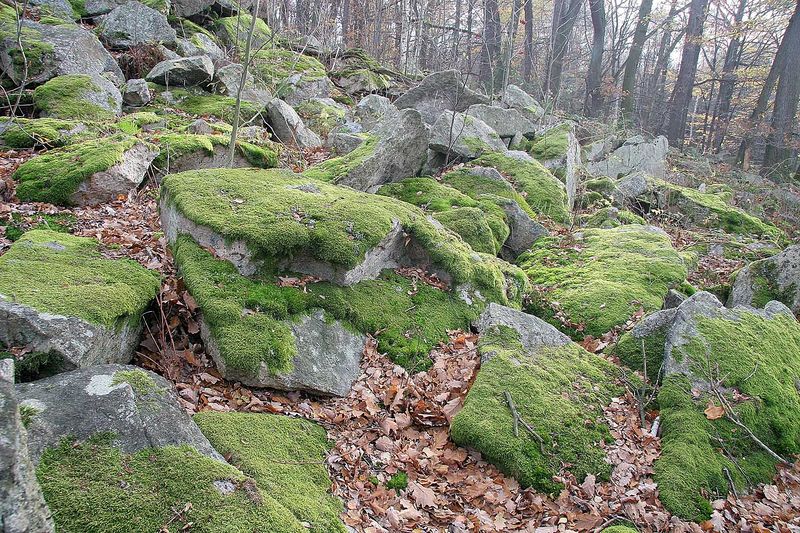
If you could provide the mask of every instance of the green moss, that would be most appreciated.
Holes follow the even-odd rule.
[[[93,134],[89,128],[82,128],[82,123],[75,121],[46,118],[34,119],[16,118],[0,135],[0,142],[12,148],[21,148],[44,147],[51,148],[65,145],[75,141],[90,138]]]
[[[647,378],[653,383],[660,383],[666,338],[666,324],[664,329],[653,332],[642,338],[637,338],[630,332],[624,333],[610,352],[617,356],[623,364],[632,369],[644,372],[646,363]]]
[[[126,115],[118,122],[117,127],[121,132],[133,135],[139,133],[144,126],[152,125],[161,123],[165,120],[155,113],[146,111],[141,111]]]
[[[36,88],[33,96],[36,110],[50,118],[99,121],[111,120],[116,116],[113,112],[90,101],[88,94],[102,90],[95,84],[90,76],[82,75],[65,75],[53,78]]]
[[[638,530],[634,528],[626,526],[615,525],[610,527],[604,528],[600,533],[638,533]]]
[[[59,205],[71,205],[71,197],[82,183],[93,174],[105,171],[121,161],[123,154],[139,142],[136,138],[122,134],[118,134],[110,137],[88,141],[52,150],[31,159],[19,166],[11,177],[19,182],[16,193],[20,200],[28,202],[44,202]]]
[[[529,153],[538,160],[544,161],[561,158],[566,155],[569,145],[569,134],[572,127],[568,124],[562,124],[545,132],[544,134],[536,138],[529,149]]]
[[[638,225],[627,225],[611,229],[586,229],[578,240],[562,236],[539,239],[529,251],[520,256],[518,263],[527,273],[532,284],[543,289],[532,302],[531,310],[560,327],[564,326],[553,318],[554,301],[562,308],[568,319],[575,325],[564,329],[576,338],[582,338],[584,334],[599,336],[625,321],[642,306],[647,312],[660,309],[668,289],[678,285],[686,278],[687,268],[683,259],[672,246],[670,239],[666,234]]]
[[[145,396],[159,390],[157,386],[153,380],[144,370],[117,371],[113,376],[112,381],[112,386],[127,382],[138,396]]]
[[[216,169],[186,172],[165,178],[161,190],[189,220],[206,226],[230,240],[244,240],[257,259],[272,267],[281,260],[299,253],[306,253],[314,258],[340,267],[351,268],[360,263],[365,253],[379,243],[397,223],[428,253],[433,264],[450,274],[454,285],[468,284],[482,293],[484,297],[500,303],[508,302],[508,288],[503,263],[495,258],[477,254],[455,235],[439,230],[418,208],[390,198],[368,194],[314,180],[285,171],[260,171],[244,169]]]
[[[421,208],[427,211],[436,212],[446,211],[454,207],[478,207],[478,201],[452,187],[440,183],[433,179],[425,177],[410,178],[394,183],[383,185],[376,194],[393,197]]]
[[[491,221],[489,216],[478,208],[459,208],[435,214],[435,218],[447,228],[456,233],[476,251],[496,256],[510,233],[508,226],[504,223],[502,217],[497,221]]]
[[[283,98],[293,93],[296,85],[309,83],[321,80],[326,77],[326,70],[320,61],[313,57],[289,50],[274,48],[259,51],[254,54],[252,68],[254,76],[266,84],[276,96]],[[295,74],[300,74],[299,79],[290,80]]]
[[[185,18],[180,18],[170,17],[169,23],[175,28],[179,37],[192,39],[196,34],[203,34],[215,41],[217,41],[213,33],[199,25]]]
[[[113,435],[99,434],[82,443],[65,440],[59,447],[46,450],[37,469],[37,477],[58,531],[65,532],[109,531],[124,532],[160,531],[167,523],[170,530],[190,529],[194,532],[215,532],[248,533],[254,531],[301,533],[306,530],[294,516],[268,493],[231,466],[202,455],[193,448],[186,446],[143,450],[133,454],[125,454],[112,445]],[[214,483],[229,485],[233,490],[230,494],[222,494]]]
[[[326,104],[317,100],[308,100],[303,102],[296,107],[297,112],[307,126],[317,133],[326,138],[331,130],[344,123],[346,114],[344,109],[336,106]]]
[[[582,217],[582,224],[587,227],[594,228],[614,228],[619,226],[632,224],[641,225],[645,225],[646,221],[641,217],[627,210],[621,210],[611,207],[606,207],[600,209],[588,216]]]
[[[0,359],[4,359],[9,358],[14,360],[14,378],[16,383],[28,382],[58,374],[64,370],[64,361],[62,356],[54,351],[46,352],[31,352],[15,356],[6,351],[0,351]],[[0,342],[0,350],[4,344]]]
[[[194,416],[194,420],[218,452],[231,457],[229,461],[247,475],[252,477],[261,489],[271,495],[281,504],[288,509],[302,522],[310,524],[308,530],[314,533],[342,533],[346,531],[339,517],[342,507],[341,503],[330,494],[331,483],[325,465],[325,456],[329,446],[324,429],[311,421],[279,415],[262,414],[203,412]]]
[[[287,320],[317,309],[323,309],[331,316],[351,325],[357,330],[377,336],[379,349],[398,363],[409,368],[423,368],[429,365],[428,353],[432,347],[447,340],[447,330],[466,328],[481,310],[479,306],[470,307],[455,295],[421,284],[414,286],[410,280],[388,272],[376,280],[365,281],[346,288],[327,283],[310,284],[305,290],[289,287],[278,287],[276,275],[262,274],[259,280],[251,280],[240,275],[231,263],[216,259],[188,237],[181,237],[172,248],[183,279],[203,311],[203,315],[217,341],[221,355],[229,366],[248,372],[255,372],[262,361],[274,372],[289,371],[295,348]]]
[[[147,110],[158,110],[162,107],[167,107],[177,109],[189,114],[201,117],[215,117],[223,121],[232,122],[235,115],[236,99],[231,97],[207,93],[203,91],[171,88],[167,92],[165,87],[153,85],[154,89],[157,93],[155,102],[144,109]],[[259,116],[263,110],[263,105],[247,101],[241,101],[240,116],[242,122],[248,122]],[[169,98],[163,93],[169,92]]]
[[[20,36],[22,48],[15,46],[9,48],[7,53],[11,61],[11,70],[21,79],[27,62],[27,74],[29,79],[41,76],[44,72],[46,64],[54,58],[54,49],[53,45],[42,40],[42,31],[43,27],[29,22],[22,29]],[[10,39],[15,43],[17,39],[17,11],[12,7],[3,3],[0,7],[0,40]]]
[[[764,307],[770,301],[776,300],[781,302],[791,308],[794,306],[795,296],[798,292],[797,287],[795,283],[788,283],[782,287],[778,281],[778,277],[777,267],[774,261],[765,260],[754,261],[749,266],[754,282],[753,286],[754,290],[751,305],[758,308]]]
[[[386,488],[391,490],[392,488],[398,492],[407,488],[408,484],[408,475],[404,472],[396,472],[386,483]]]
[[[718,368],[723,391],[739,391],[744,397],[728,399],[741,421],[764,443],[779,454],[789,456],[800,452],[800,397],[796,389],[796,380],[800,372],[800,326],[792,316],[780,315],[768,319],[747,311],[737,311],[737,319],[715,318],[699,318],[696,322],[698,335],[685,345],[673,348],[673,358],[685,360],[693,375],[704,381],[710,368]],[[668,377],[658,396],[662,420],[662,454],[655,464],[655,479],[658,483],[662,501],[668,510],[684,518],[698,520],[708,518],[712,509],[706,498],[725,497],[729,488],[725,468],[739,488],[769,482],[775,472],[774,460],[741,430],[725,418],[709,421],[703,412],[711,398],[708,392],[692,393],[690,379],[678,375]]]
[[[532,487],[552,494],[562,487],[552,479],[566,463],[569,469],[580,480],[590,473],[601,479],[609,479],[610,466],[599,443],[610,440],[610,434],[602,419],[602,407],[621,391],[614,383],[615,370],[613,365],[573,344],[555,348],[542,348],[533,353],[526,353],[515,331],[502,326],[492,328],[481,336],[478,350],[482,355],[491,354],[491,359],[483,364],[465,401],[464,407],[453,419],[450,433],[455,443],[479,450],[484,458],[518,480],[523,487]],[[513,416],[503,395],[509,392],[520,416],[531,425],[543,440],[542,444],[521,426],[518,435],[514,434]]]
[[[525,198],[512,187],[509,183],[482,176],[475,173],[471,172],[469,168],[462,168],[445,173],[441,178],[442,182],[448,186],[459,191],[473,199],[480,199],[490,196],[502,198],[516,202],[529,216],[535,218],[536,214],[527,203]]]
[[[170,6],[170,0],[142,0],[142,3],[148,7],[165,15],[168,14]]]
[[[252,20],[251,15],[242,12],[235,16],[219,18],[215,23],[215,29],[218,36],[227,44],[236,48],[239,53],[243,53],[246,45],[246,42]],[[256,49],[263,46],[272,40],[272,31],[263,19],[257,17],[253,35],[253,45]]]
[[[0,227],[5,227],[5,237],[13,242],[18,240],[27,231],[33,229],[47,229],[58,232],[65,233],[73,233],[77,220],[74,215],[67,213],[48,214],[40,212],[36,212],[30,215],[24,216],[19,213],[11,213],[8,219],[4,220],[0,220]]]
[[[45,312],[62,315],[79,317],[91,322],[109,326],[117,326],[123,321],[138,322],[142,313],[158,291],[160,284],[158,276],[130,260],[110,260],[102,257],[95,240],[44,230],[35,230],[27,233],[0,258],[0,292],[7,300],[20,303]]]
[[[493,152],[485,155],[471,162],[470,165],[493,167],[506,177],[513,186],[524,198],[526,203],[536,213],[547,217],[559,222],[567,222],[570,218],[566,191],[562,183],[537,161],[524,161],[516,160],[501,153]]]
[[[374,154],[375,148],[378,141],[377,137],[367,134],[363,134],[364,141],[354,150],[344,155],[326,160],[304,171],[303,175],[318,180],[329,182],[333,182],[347,175],[352,171],[357,168],[368,158]]]
[[[36,416],[41,413],[41,409],[39,409],[31,405],[23,404],[19,404],[19,411],[20,417],[23,427],[27,428]]]
[[[585,190],[599,193],[606,197],[610,197],[616,188],[614,180],[608,177],[601,177],[599,178],[589,179],[584,182],[584,186]]]

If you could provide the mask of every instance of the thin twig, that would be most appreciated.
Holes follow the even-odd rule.
[[[545,454],[544,440],[529,423],[524,420],[518,412],[510,393],[508,391],[504,391],[504,395],[507,403],[512,413],[514,424],[514,432],[515,436],[519,437],[519,431],[518,429],[520,422],[531,436],[535,438],[539,442],[542,453]]]

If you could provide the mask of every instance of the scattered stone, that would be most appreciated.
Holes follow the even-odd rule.
[[[501,152],[506,151],[506,147],[496,132],[479,119],[465,114],[448,111],[443,111],[431,130],[430,148],[441,153],[448,154],[454,158],[473,159],[478,157],[485,153],[497,151]]]
[[[127,81],[124,87],[122,95],[123,101],[125,104],[133,107],[141,107],[146,105],[150,102],[151,98],[150,92],[146,80],[142,79],[132,79]]]
[[[571,122],[565,122],[546,129],[537,136],[529,152],[547,168],[551,170],[566,186],[570,210],[573,208],[577,192],[578,178],[578,170],[581,164],[581,150],[575,133],[575,124]]]
[[[183,57],[188,57],[205,55],[216,61],[224,60],[226,56],[224,52],[211,37],[202,32],[198,32],[188,38],[178,38],[176,48],[179,55]]]
[[[206,85],[211,82],[214,72],[214,65],[210,58],[206,56],[197,56],[193,57],[181,58],[163,61],[155,65],[145,77],[147,81],[167,86],[187,86]]]
[[[506,109],[484,104],[471,105],[465,114],[478,118],[490,127],[503,139],[511,139],[520,136],[529,137],[533,137],[536,131],[534,124],[515,109]]]
[[[310,168],[304,174],[312,178],[344,185],[360,191],[373,192],[382,185],[417,175],[426,161],[429,137],[428,129],[418,112],[409,108],[395,115],[389,114],[381,124],[373,129],[358,148],[343,156],[331,159]]]
[[[232,97],[237,97],[244,68],[242,64],[232,63],[218,68],[214,76],[214,81],[213,85],[214,91],[220,94]],[[250,73],[248,73],[241,94],[241,99],[258,103],[268,102],[272,97],[271,93],[265,86],[258,84]]]
[[[406,92],[393,103],[399,109],[413,108],[419,111],[425,123],[433,125],[445,110],[459,112],[465,111],[473,104],[488,104],[489,100],[486,96],[469,89],[457,70],[448,70],[431,74],[424,78],[420,84]]]
[[[59,445],[63,438],[70,437],[85,440],[99,433],[113,432],[116,446],[128,453],[167,446],[188,446],[213,459],[223,460],[180,406],[171,383],[154,373],[129,365],[108,364],[74,370],[34,382],[16,385],[16,392],[21,405],[37,409],[28,426],[29,450],[32,461],[38,464],[45,450]]]
[[[295,106],[296,111],[310,129],[322,137],[327,137],[330,132],[346,122],[349,109],[330,98],[312,98]]]
[[[369,94],[361,99],[356,105],[354,113],[364,131],[368,132],[383,122],[388,114],[394,114],[398,112],[396,108],[387,97],[374,94]]]
[[[327,137],[326,146],[333,154],[339,156],[347,154],[359,147],[364,141],[364,137],[354,134],[333,132]]]
[[[608,476],[611,471],[603,449],[596,443],[610,438],[607,426],[602,423],[603,406],[622,391],[616,383],[616,369],[614,365],[584,350],[554,328],[537,317],[509,308],[490,304],[475,324],[481,334],[478,346],[482,364],[462,408],[451,421],[451,436],[457,444],[479,451],[486,460],[517,479],[522,487],[532,487],[545,492],[557,492],[562,485],[554,480],[565,465],[580,483],[587,475]]]
[[[792,310],[796,315],[800,315],[800,245],[790,246],[780,253],[771,257],[753,262],[746,266],[736,273],[727,304],[730,308],[739,305],[746,305],[759,308],[774,300],[780,301]]]
[[[511,84],[506,87],[501,99],[501,105],[507,108],[514,109],[521,113],[525,118],[534,123],[540,120],[544,116],[545,112],[541,105],[537,101],[518,86]]]
[[[282,142],[288,144],[294,144],[303,149],[316,148],[322,145],[322,142],[318,135],[309,129],[294,109],[286,102],[278,98],[273,98],[267,104],[266,109],[269,124],[276,137]]]
[[[116,61],[103,46],[94,34],[77,25],[58,25],[52,26],[24,20],[22,24],[22,38],[23,46],[28,52],[27,56],[29,64],[26,81],[29,86],[43,83],[56,76],[76,74],[81,75],[106,75],[117,85],[124,83],[124,77]],[[16,84],[22,83],[23,73],[14,57],[18,46],[15,34],[0,32],[0,66],[5,74]]]
[[[216,132],[214,130],[211,126],[206,120],[202,119],[196,119],[187,127],[187,131],[192,134],[201,135],[210,135]]]
[[[159,287],[159,278],[131,260],[109,260],[102,257],[94,240],[46,230],[34,230],[23,235],[0,259],[0,344],[7,346],[25,346],[27,351],[17,361],[17,373],[34,377],[41,373],[49,373],[110,362],[128,362],[132,357],[141,333],[141,315],[155,295]]]
[[[121,114],[122,106],[122,96],[118,88],[110,81],[99,75],[88,76],[82,75],[66,75],[53,78],[36,88],[33,95],[34,104],[41,117],[45,117],[72,120],[93,120],[97,121],[110,120]]]
[[[614,178],[618,178],[637,171],[644,172],[658,178],[664,178],[666,171],[666,158],[669,148],[667,139],[661,135],[652,140],[646,140],[641,134],[628,139],[618,148],[611,153],[604,159],[596,162],[590,161],[587,166],[587,170],[592,174],[598,176],[608,176]]]
[[[10,358],[0,359],[0,382],[14,383],[15,379],[15,370],[14,359]]]
[[[43,15],[47,13],[67,21],[72,21],[78,18],[72,5],[66,0],[30,0],[29,4],[40,8]]]
[[[0,522],[4,533],[52,533],[54,529],[52,518],[43,497],[29,453],[27,432],[25,426],[31,412],[29,407],[26,417],[21,416],[19,405],[14,393],[13,376],[11,384],[0,379],[0,457]]]
[[[213,4],[215,0],[170,0],[171,5],[170,14],[176,17],[189,17],[200,13],[208,8]]]
[[[99,37],[110,47],[116,49],[126,49],[140,44],[151,43],[160,43],[174,46],[176,38],[176,32],[169,24],[165,15],[137,1],[129,1],[115,8],[107,15],[103,19],[98,27]]]

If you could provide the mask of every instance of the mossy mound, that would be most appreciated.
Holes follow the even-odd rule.
[[[33,119],[17,118],[1,126],[0,142],[11,148],[24,148],[43,147],[50,148],[63,146],[75,142],[92,138],[100,132],[95,131],[94,124],[87,124],[78,121],[47,118]]]
[[[154,84],[150,84],[151,88],[155,90],[156,94],[154,101],[142,110],[147,111],[159,112],[166,108],[176,109],[198,117],[214,117],[227,122],[232,122],[235,115],[236,105],[236,98],[213,94],[196,89],[188,89],[168,88]],[[241,101],[240,118],[243,123],[249,122],[260,115],[264,108],[263,104],[258,104],[248,101]]]
[[[378,190],[378,194],[393,197],[414,205],[434,214],[435,218],[450,230],[455,232],[476,251],[497,255],[510,233],[502,208],[492,201],[496,197],[492,195],[483,195],[484,200],[478,201],[454,188],[440,183],[430,178],[410,178],[399,182],[384,185]]]
[[[125,454],[113,446],[114,434],[99,434],[83,442],[65,441],[58,447],[45,451],[36,472],[38,480],[58,530],[67,533],[80,533],[91,531],[141,532],[162,530],[164,526],[201,532],[215,532],[248,533],[254,531],[301,533],[307,530],[293,514],[253,481],[231,466],[205,456],[188,446],[148,449],[132,454]]]
[[[611,470],[600,444],[611,440],[607,426],[602,421],[602,407],[622,390],[614,384],[615,369],[613,365],[573,344],[556,347],[542,347],[534,353],[526,352],[516,331],[504,326],[494,326],[480,336],[479,353],[491,356],[491,360],[483,364],[468,394],[463,408],[453,419],[450,433],[455,443],[479,450],[484,458],[496,465],[506,474],[514,476],[523,487],[532,487],[547,493],[557,492],[562,486],[553,480],[565,463],[571,465],[569,469],[580,480],[590,473],[607,480]],[[514,418],[504,396],[506,391],[510,394],[520,416],[533,427],[543,442],[539,442],[520,425],[518,435],[514,435]]]
[[[282,98],[289,96],[294,92],[296,86],[316,82],[326,78],[326,70],[320,61],[313,57],[289,50],[273,48],[258,51],[253,56],[253,75],[265,83],[277,97]]]
[[[569,147],[569,134],[572,130],[572,124],[566,123],[550,129],[538,136],[531,144],[528,150],[529,153],[538,160],[545,161],[562,158],[566,155]]]
[[[27,161],[18,167],[12,176],[18,183],[16,193],[19,199],[26,202],[44,202],[59,205],[71,205],[71,198],[81,184],[92,175],[107,170],[121,161],[125,152],[141,141],[134,137],[122,133],[113,136],[79,143],[51,150]]]
[[[379,139],[373,135],[367,134],[361,134],[363,141],[357,148],[344,155],[332,158],[317,164],[306,170],[303,174],[308,177],[318,180],[328,182],[335,182],[363,164],[366,159],[374,155]]]
[[[23,235],[0,259],[0,292],[6,300],[22,304],[43,312],[79,318],[106,326],[117,326],[123,321],[138,322],[142,313],[158,291],[160,284],[159,277],[131,260],[113,260],[102,258],[95,240],[47,230],[33,230]]]
[[[215,30],[219,38],[227,45],[235,49],[238,53],[243,53],[245,49],[247,38],[252,22],[252,16],[246,13],[240,13],[236,16],[224,17],[216,20],[215,25]],[[254,50],[264,46],[272,41],[273,36],[270,28],[264,20],[260,18],[256,18],[253,36],[252,45]]]
[[[613,207],[604,207],[591,214],[585,215],[580,217],[580,222],[582,226],[593,228],[603,228],[608,229],[630,224],[645,225],[646,221],[638,215],[627,210],[620,210]]]
[[[113,120],[116,115],[111,110],[115,105],[112,99],[106,106],[100,106],[93,102],[102,91],[95,83],[90,76],[82,75],[63,75],[51,79],[34,90],[33,98],[36,110],[47,117],[52,118],[71,120],[85,120],[96,121]]]
[[[213,156],[216,150],[220,148],[226,150],[230,143],[230,135],[206,135],[183,133],[167,133],[152,136],[148,139],[161,147],[160,153],[153,162],[158,168],[167,169],[169,162],[191,154]],[[236,147],[237,153],[246,159],[251,166],[261,168],[275,168],[278,163],[279,145],[270,142],[265,146],[260,146],[237,139]]]
[[[598,336],[627,321],[631,315],[641,307],[648,311],[660,309],[668,289],[683,283],[687,274],[687,267],[681,255],[673,248],[669,237],[658,229],[639,225],[627,225],[610,229],[588,229],[572,236],[561,236],[539,239],[532,248],[518,259],[518,263],[527,273],[532,284],[541,288],[530,309],[577,339],[586,334]],[[562,309],[569,323],[563,324],[555,318],[556,308]]]
[[[526,204],[537,214],[545,216],[557,222],[566,222],[570,219],[566,189],[563,184],[548,170],[537,161],[524,161],[513,158],[498,152],[493,152],[471,161],[470,166],[485,166],[494,168],[502,174],[524,198]]]
[[[336,80],[337,84],[350,93],[374,93],[388,90],[392,85],[391,72],[382,65],[364,50],[359,48],[347,50],[336,58],[337,62],[330,76]]]
[[[711,404],[719,406],[719,400],[704,387],[697,387],[693,381],[707,382],[710,378],[721,379],[720,387],[733,411],[743,424],[767,446],[787,458],[800,452],[800,400],[795,382],[800,374],[800,326],[789,312],[770,315],[739,308],[735,310],[724,310],[712,317],[700,316],[691,321],[696,331],[686,343],[671,346],[671,358],[689,371],[689,376],[674,374],[667,377],[658,395],[662,425],[662,454],[655,464],[655,479],[658,483],[661,500],[669,511],[686,519],[703,520],[708,518],[712,510],[707,498],[725,497],[729,489],[728,474],[739,489],[770,481],[775,472],[775,460],[740,428],[724,416],[711,420],[703,411]]]
[[[314,533],[342,533],[346,531],[339,517],[342,507],[341,503],[330,494],[331,482],[324,464],[329,445],[324,428],[310,421],[279,415],[261,414],[204,412],[195,415],[194,420],[218,452],[230,457],[229,462],[256,481],[259,487],[293,513],[298,520],[310,524],[308,530]]]
[[[0,219],[0,227],[4,228],[6,238],[13,242],[19,240],[25,232],[34,229],[39,229],[50,230],[62,233],[72,233],[76,224],[77,220],[74,215],[67,213],[52,214],[41,212],[36,212],[29,215],[23,215],[19,213],[12,213],[8,215],[6,219]]]
[[[331,130],[344,123],[346,114],[345,109],[337,106],[328,104],[318,99],[312,99],[300,103],[295,109],[306,125],[322,137],[327,137]]]

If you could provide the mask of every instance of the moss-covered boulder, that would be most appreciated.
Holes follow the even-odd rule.
[[[614,197],[617,205],[629,207],[635,211],[646,212],[655,209],[674,214],[683,225],[694,225],[707,228],[718,228],[728,233],[758,235],[779,240],[784,238],[784,233],[773,225],[747,213],[743,210],[728,203],[729,197],[725,191],[711,192],[702,192],[698,190],[673,184],[646,174],[637,172],[617,181]]]
[[[599,209],[593,213],[583,215],[579,217],[579,223],[583,226],[591,228],[612,228],[630,224],[644,225],[646,222],[643,218],[627,210],[621,210],[610,206]]]
[[[162,175],[204,168],[236,168],[247,167],[272,168],[278,165],[279,145],[268,142],[261,146],[243,141],[238,141],[231,166],[228,158],[230,135],[205,135],[186,133],[166,133],[150,136],[149,141],[160,146],[160,154],[152,161],[158,173]]]
[[[382,185],[418,175],[427,158],[429,134],[420,114],[412,108],[396,114],[386,115],[383,121],[368,134],[364,134],[364,141],[355,149],[345,155],[333,158],[318,164],[305,171],[305,175],[314,179],[341,184],[361,191],[374,192]]]
[[[625,225],[610,229],[590,229],[571,235],[550,237],[538,240],[529,252],[519,258],[518,263],[528,275],[532,284],[539,289],[531,303],[531,310],[577,338],[587,334],[598,336],[625,322],[640,308],[650,311],[660,309],[667,291],[686,280],[687,267],[683,258],[672,246],[669,236],[658,228],[639,225]]]
[[[478,348],[483,363],[461,411],[452,420],[451,436],[457,444],[479,450],[484,458],[518,480],[521,485],[550,493],[556,492],[562,486],[553,479],[565,466],[581,481],[588,473],[607,480],[611,470],[601,446],[612,438],[603,419],[603,407],[622,390],[616,383],[614,366],[597,356],[588,353],[550,325],[533,316],[491,304],[476,324],[481,334]]]
[[[761,307],[771,300],[776,300],[781,302],[791,309],[796,315],[800,315],[800,245],[795,245],[787,248],[782,252],[774,256],[756,261],[746,266],[736,273],[727,304],[731,307],[738,305],[747,305],[755,307]]]
[[[150,88],[155,92],[154,100],[146,107],[141,109],[146,111],[163,112],[164,109],[177,109],[185,113],[200,117],[212,117],[231,123],[236,113],[236,98],[209,93],[197,88],[189,88],[181,89],[164,87],[151,83]],[[246,101],[241,101],[240,117],[243,122],[250,122],[263,113],[265,104]]]
[[[121,113],[122,97],[119,89],[106,79],[100,76],[72,75],[66,75],[53,78],[35,89],[33,95],[35,108],[40,116],[57,119],[99,121],[112,120]]]
[[[329,98],[313,98],[299,104],[296,108],[297,113],[304,122],[310,128],[319,135],[324,138],[335,128],[345,123],[347,114],[347,108],[340,104]]]
[[[115,200],[126,195],[141,183],[150,164],[159,153],[154,146],[128,135],[120,134],[113,136],[89,141],[54,149],[33,158],[20,165],[11,177],[18,182],[16,193],[19,199],[28,202],[43,202],[61,205],[92,205]]]
[[[774,476],[776,460],[759,442],[786,459],[800,451],[800,396],[797,391],[797,379],[800,374],[800,326],[788,308],[778,302],[770,302],[763,310],[746,307],[726,308],[710,293],[698,292],[674,309],[657,313],[651,322],[660,325],[638,343],[650,350],[646,357],[663,363],[665,377],[658,396],[662,425],[662,454],[655,464],[655,479],[658,483],[661,500],[669,511],[683,518],[695,520],[707,520],[712,510],[708,499],[725,498],[732,482],[741,490],[769,481]],[[635,366],[637,354],[631,350],[628,360]],[[638,358],[641,366],[642,355],[639,351]]]
[[[470,160],[490,152],[504,152],[507,148],[497,133],[479,118],[470,115],[444,110],[431,128],[430,148],[439,153],[446,155],[452,160]]]
[[[429,74],[419,84],[402,94],[395,102],[398,109],[416,109],[421,115],[425,123],[431,125],[435,123],[444,110],[448,110],[456,112],[464,112],[473,104],[488,104],[489,100],[486,96],[470,89],[462,78],[462,73],[454,69]]]
[[[396,74],[382,65],[364,50],[357,48],[348,50],[332,59],[331,74],[332,81],[345,92],[352,95],[382,92],[388,91],[393,86],[392,79]]]
[[[293,106],[312,98],[330,98],[331,83],[327,76],[325,68],[316,58],[289,50],[274,48],[268,48],[257,52],[253,56],[253,64],[252,68],[254,77],[263,82],[272,90],[273,94]]]
[[[50,148],[62,146],[82,140],[87,140],[96,135],[88,125],[82,122],[78,121],[44,118],[36,119],[15,118],[14,120],[8,120],[0,122],[0,141],[3,145],[13,148],[26,148],[41,147]]]
[[[578,170],[581,164],[581,149],[575,133],[575,124],[571,122],[566,122],[547,129],[536,137],[530,145],[529,153],[557,176],[566,186],[570,208],[574,205],[579,177]]]
[[[429,349],[446,337],[446,330],[467,326],[485,299],[519,304],[527,282],[522,271],[493,257],[477,254],[457,237],[430,220],[417,208],[393,199],[361,193],[282,171],[197,171],[168,176],[162,184],[162,221],[185,281],[203,310],[203,319],[225,371],[247,381],[286,387],[285,376],[299,369],[304,331],[318,331],[324,322],[315,312],[321,309],[356,332],[378,333],[379,347],[401,364],[425,366]],[[328,325],[347,348],[333,350],[345,375],[356,378],[361,347],[334,322]],[[449,292],[386,272],[401,266],[420,267],[436,273],[459,292]],[[304,289],[279,282],[283,271],[303,273],[334,281],[308,284]],[[305,372],[306,387],[320,390],[312,379],[336,372],[334,365],[315,365],[316,370]],[[340,394],[340,385],[324,392]],[[214,249],[215,257],[201,247]]]
[[[235,16],[223,17],[216,20],[214,27],[215,32],[220,41],[223,45],[240,53],[244,53],[247,37],[252,21],[251,15],[244,13],[240,13]],[[252,44],[253,49],[257,50],[266,46],[272,41],[273,36],[272,31],[263,19],[257,18],[255,22]]]
[[[95,240],[44,230],[33,230],[18,239],[0,259],[0,346],[28,346],[31,350],[16,362],[19,370],[33,377],[45,373],[109,362],[129,362],[137,345],[141,329],[141,315],[154,297],[160,285],[158,277],[132,261],[104,259]]]
[[[330,446],[324,429],[311,421],[279,415],[262,414],[205,412],[196,415],[193,419],[219,452],[229,457],[232,464],[256,481],[259,487],[292,512],[312,533],[344,533],[346,529],[339,518],[342,507],[341,502],[330,494],[331,482],[324,464],[326,453]]]

